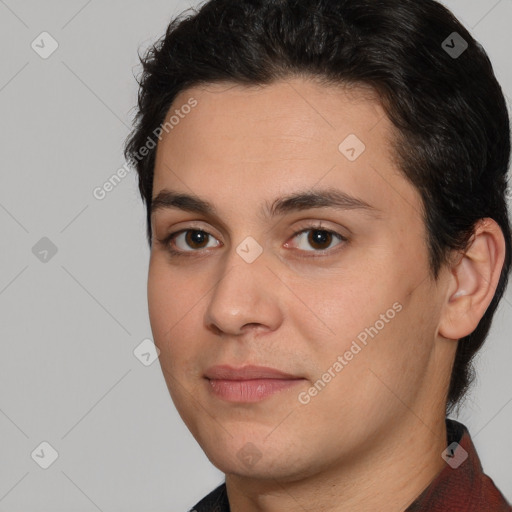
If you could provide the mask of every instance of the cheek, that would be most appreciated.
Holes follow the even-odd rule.
[[[298,296],[307,298],[305,302],[308,308],[304,308],[301,302],[296,301],[292,311],[294,325],[301,326],[301,336],[306,342],[305,352],[310,355],[318,379],[327,371],[345,376],[331,386],[332,390],[339,386],[348,391],[355,381],[364,375],[372,381],[376,378],[366,370],[370,367],[392,380],[398,378],[396,371],[404,375],[409,374],[411,367],[417,368],[426,347],[416,347],[412,358],[406,355],[413,338],[421,335],[421,309],[411,298],[408,281],[399,278],[400,266],[384,260],[378,264],[374,261],[352,267],[353,271],[333,272],[329,279],[322,278],[314,283],[305,281],[294,289]],[[343,358],[342,370],[338,359],[339,355]]]
[[[292,322],[297,326],[302,326],[304,337],[314,343],[321,352],[336,353],[349,347],[353,339],[357,337],[367,327],[374,324],[379,318],[380,314],[391,308],[394,301],[390,299],[389,287],[378,281],[377,276],[372,276],[368,270],[360,271],[355,269],[349,273],[345,271],[332,272],[327,276],[318,277],[314,282],[308,280],[294,285],[294,294],[302,300],[294,300],[290,302]]]
[[[187,277],[177,267],[173,267],[167,262],[164,254],[153,253],[150,262],[148,276],[148,305],[151,324],[160,334],[173,328],[197,303],[201,296],[201,291],[197,289],[198,282]]]
[[[169,357],[170,353],[178,349],[178,345],[172,340],[176,340],[176,332],[180,328],[187,310],[186,305],[187,301],[180,289],[181,283],[175,272],[171,272],[159,256],[152,255],[150,262],[148,277],[148,303],[149,317],[154,340],[161,353],[161,362],[170,363],[174,358]]]
[[[171,281],[163,270],[162,266],[155,262],[153,255],[150,263],[148,277],[148,307],[151,326],[155,340],[156,345],[162,350],[161,344],[164,336],[165,330],[171,326],[173,321],[174,302]]]
[[[204,302],[207,298],[208,287],[204,280],[192,277],[176,268],[171,268],[165,260],[165,255],[158,255],[154,254],[150,262],[148,277],[148,303],[149,317],[154,341],[160,352],[160,362],[164,369],[168,371],[173,375],[188,378],[196,372],[197,361],[201,358],[201,337],[198,332],[202,325],[202,318],[199,308],[204,308]]]

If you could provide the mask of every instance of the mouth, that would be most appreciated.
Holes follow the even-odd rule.
[[[225,365],[211,367],[205,372],[205,376],[210,392],[215,396],[227,402],[249,403],[258,402],[276,393],[297,385],[306,379],[279,370],[274,368],[259,366],[248,365],[241,368],[235,368]]]

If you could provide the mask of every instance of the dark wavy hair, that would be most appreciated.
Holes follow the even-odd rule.
[[[422,199],[422,211],[428,235],[429,263],[432,278],[437,279],[442,266],[448,263],[451,252],[467,249],[478,220],[489,217],[496,221],[503,232],[506,245],[506,257],[495,296],[474,332],[459,340],[446,402],[447,415],[460,405],[475,377],[473,358],[487,337],[493,316],[506,288],[511,261],[511,231],[507,208],[507,173],[510,156],[510,129],[506,102],[486,52],[446,7],[433,0],[209,0],[196,9],[189,9],[171,20],[165,34],[140,57],[142,68],[139,83],[138,107],[132,131],[125,143],[124,154],[138,172],[140,194],[147,207],[147,236],[151,247],[150,213],[156,148],[151,148],[143,159],[139,152],[163,122],[177,94],[194,85],[222,82],[250,85],[262,85],[297,76],[313,78],[327,84],[369,85],[377,94],[394,128],[394,154],[402,174],[418,191]],[[468,48],[459,56],[448,50],[462,48],[462,39]]]

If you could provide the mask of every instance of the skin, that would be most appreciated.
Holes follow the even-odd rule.
[[[152,217],[153,238],[148,279],[149,318],[167,385],[178,412],[212,463],[224,473],[232,512],[279,512],[296,510],[397,512],[405,509],[446,465],[440,454],[446,449],[445,402],[458,339],[473,331],[494,296],[504,258],[504,237],[495,221],[483,219],[466,254],[454,254],[452,264],[443,268],[437,281],[431,279],[420,195],[398,170],[391,151],[392,125],[370,90],[321,85],[309,79],[295,78],[262,87],[220,84],[189,88],[176,98],[170,112],[194,97],[198,105],[159,141],[152,197],[165,189],[196,195],[216,206],[218,218],[171,208],[157,209]],[[228,403],[211,394],[204,372],[216,364],[269,366],[302,378],[296,385],[252,404]],[[328,187],[336,188],[369,203],[375,210],[316,208],[294,211],[268,220],[261,212],[262,206],[280,196],[300,191],[316,191]],[[298,394],[311,388],[367,327],[372,326],[397,302],[403,307],[306,405],[298,401]],[[187,253],[173,257],[161,239],[182,229],[203,230],[211,235],[202,243],[179,236],[171,247]],[[337,148],[348,134],[356,134],[367,148],[355,161],[349,161]],[[249,264],[235,250],[250,235],[264,251]],[[311,236],[317,223],[348,238],[346,242],[333,237],[317,245]],[[250,464],[239,456],[250,442],[257,455]],[[294,234],[312,225],[311,231],[299,236]]]

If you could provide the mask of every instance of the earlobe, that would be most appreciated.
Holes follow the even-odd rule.
[[[449,277],[450,281],[447,293],[447,298],[442,311],[439,326],[439,335],[449,339],[458,340],[470,334],[475,330],[493,298],[499,281],[505,257],[505,243],[502,231],[497,223],[491,219],[483,219],[476,226],[470,245],[463,255],[450,269]]]

